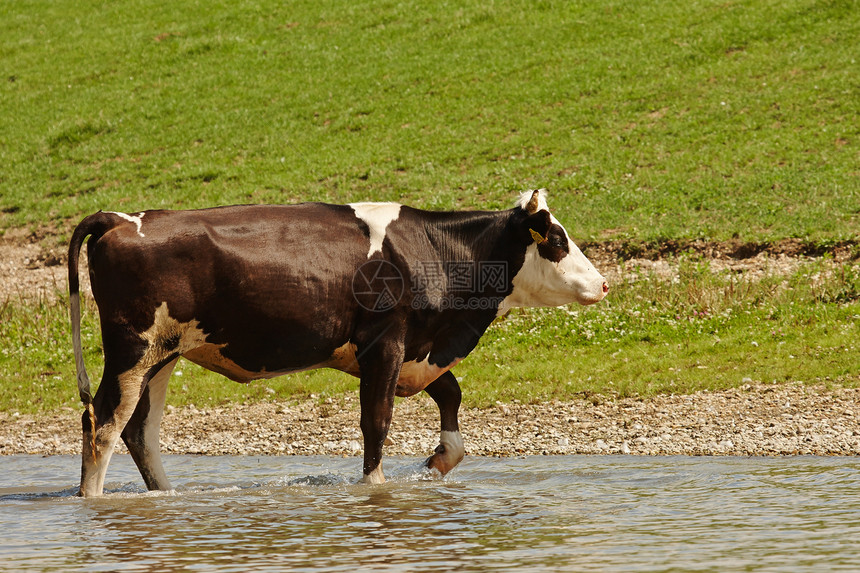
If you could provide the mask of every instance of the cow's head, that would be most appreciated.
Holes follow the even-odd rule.
[[[513,279],[513,291],[507,300],[508,306],[558,306],[574,302],[586,305],[598,302],[605,297],[609,287],[602,276],[569,237],[565,229],[549,211],[544,190],[523,192],[517,206],[525,212],[518,232],[526,247],[524,263]]]

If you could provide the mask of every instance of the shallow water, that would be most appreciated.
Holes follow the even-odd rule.
[[[860,461],[856,458],[707,458],[610,456],[539,456],[520,459],[467,458],[446,480],[426,480],[417,458],[385,458],[388,483],[377,486],[358,485],[360,458],[296,457],[166,456],[165,465],[176,492],[147,494],[129,456],[116,455],[110,465],[107,497],[86,500],[75,497],[79,460],[75,457],[12,456],[0,458],[0,570],[126,571],[293,571],[548,570],[586,571],[737,570],[776,571],[860,570]]]

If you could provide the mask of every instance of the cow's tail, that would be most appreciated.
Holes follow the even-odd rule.
[[[83,357],[81,335],[80,285],[78,273],[80,250],[87,237],[91,235],[95,241],[115,225],[115,220],[110,213],[99,212],[85,218],[75,229],[70,242],[68,256],[68,278],[70,298],[70,315],[72,330],[73,348],[76,367],[78,388],[81,401],[85,407],[91,424],[93,444],[92,452],[95,456],[95,440],[96,418],[93,406],[93,397],[91,391],[90,383]]]

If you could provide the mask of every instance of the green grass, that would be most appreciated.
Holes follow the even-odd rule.
[[[808,263],[786,280],[771,278],[756,280],[729,272],[713,273],[705,262],[682,258],[680,280],[675,284],[649,274],[616,286],[609,297],[596,306],[517,310],[492,326],[476,350],[454,370],[463,388],[465,405],[486,406],[502,401],[532,402],[594,395],[649,396],[658,393],[685,393],[739,386],[748,380],[765,383],[790,381],[819,382],[853,386],[860,384],[860,268],[850,264],[827,266],[823,261]],[[35,307],[10,304],[0,310],[8,342],[0,351],[0,378],[8,390],[0,395],[0,411],[47,412],[61,406],[77,407],[73,358],[68,340],[66,307],[63,300]],[[240,385],[182,359],[172,380],[168,403],[207,406],[240,401],[333,396],[358,389],[356,379],[328,369]],[[82,333],[87,364],[92,378],[99,380],[102,362],[95,308],[90,304],[85,309]]]
[[[47,243],[63,242],[78,219],[97,209],[191,208],[233,203],[393,200],[431,209],[507,208],[522,188],[548,187],[551,207],[578,241],[621,240],[628,244],[690,239],[764,241],[795,237],[824,245],[860,239],[860,49],[860,6],[856,0],[637,2],[306,2],[114,2],[24,0],[0,3],[0,232],[24,227],[47,232]],[[704,272],[689,260],[680,284],[664,284],[654,278],[614,287],[610,297],[595,308],[518,312],[491,330],[476,352],[458,368],[469,404],[490,404],[497,400],[542,400],[593,392],[635,395],[731,386],[745,379],[857,382],[857,265],[844,264],[842,277],[816,292],[800,274],[791,289]],[[29,304],[0,300],[0,410],[47,411],[76,401],[66,310],[61,304]],[[355,388],[355,381],[327,370],[247,385],[234,384],[182,362],[169,400],[204,404],[292,395],[325,395]],[[101,357],[94,308],[84,318],[85,347],[92,377],[98,379]]]
[[[765,383],[795,381],[860,385],[860,267],[845,264],[823,274],[820,262],[807,265],[787,280],[771,277],[759,281],[727,272],[711,273],[706,262],[693,262],[684,257],[679,282],[668,282],[648,273],[636,281],[616,286],[607,299],[593,307],[517,311],[490,331],[479,347],[461,366],[464,390],[475,405],[488,405],[497,400],[543,401],[550,399],[568,399],[574,395],[607,394],[645,397],[658,393],[686,393],[735,387],[749,381]]]
[[[860,77],[858,73],[860,10],[856,0],[815,1],[583,2],[290,2],[55,2],[22,0],[0,4],[0,227],[45,226],[65,236],[82,215],[100,208],[132,211],[151,207],[196,207],[242,202],[397,200],[429,208],[507,208],[516,189],[543,186],[553,191],[552,206],[580,240],[693,238],[767,240],[792,236],[814,240],[857,239],[860,213],[858,158],[860,151]]]

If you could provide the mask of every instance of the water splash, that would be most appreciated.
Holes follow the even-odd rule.
[[[343,476],[329,473],[318,475],[311,475],[293,478],[284,477],[269,483],[270,486],[304,487],[333,486],[337,486],[348,485],[355,482]]]

